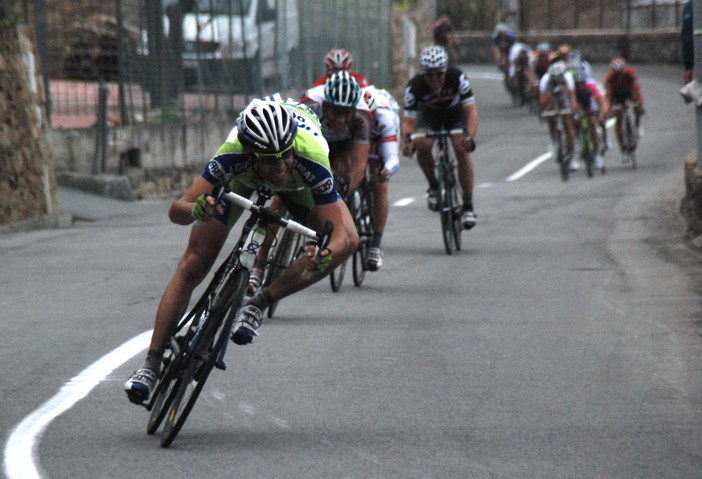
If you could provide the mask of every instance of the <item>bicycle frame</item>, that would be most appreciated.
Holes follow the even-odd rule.
[[[621,145],[624,152],[629,154],[632,168],[636,168],[637,166],[635,151],[637,147],[638,139],[638,127],[636,124],[635,109],[639,104],[631,100],[627,99],[625,103],[613,105],[610,111],[621,111],[620,117],[622,124],[621,123],[622,134]]]
[[[594,140],[591,129],[591,121],[589,115],[586,113],[579,115],[576,119],[579,130],[579,138],[580,156],[585,165],[588,178],[592,178],[594,171],[594,157],[595,153]]]

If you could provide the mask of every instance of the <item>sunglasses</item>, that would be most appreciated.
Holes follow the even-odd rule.
[[[427,77],[439,77],[444,75],[445,73],[445,71],[432,71],[428,72],[424,72],[424,75]]]
[[[273,154],[264,154],[252,153],[257,161],[266,164],[273,164],[277,163],[281,159],[287,158],[293,154],[292,145],[285,150],[281,152]]]

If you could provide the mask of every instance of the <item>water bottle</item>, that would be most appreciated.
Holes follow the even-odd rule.
[[[266,228],[259,225],[254,225],[249,233],[242,253],[240,257],[240,264],[250,271],[254,266],[257,254],[266,236]]]

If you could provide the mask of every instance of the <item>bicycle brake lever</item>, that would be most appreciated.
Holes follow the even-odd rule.
[[[326,220],[325,228],[322,234],[319,238],[318,245],[319,251],[324,250],[328,246],[334,227],[334,223],[330,220]]]

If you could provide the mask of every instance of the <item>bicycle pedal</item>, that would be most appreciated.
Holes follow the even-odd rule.
[[[224,361],[216,361],[215,364],[215,368],[219,369],[220,370],[226,370],[226,365]]]

